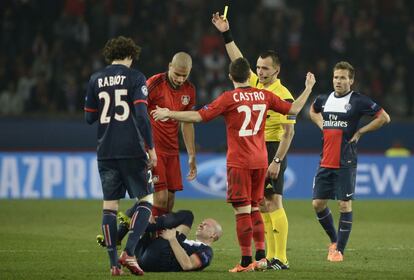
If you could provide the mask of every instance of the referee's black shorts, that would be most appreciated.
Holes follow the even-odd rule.
[[[280,170],[277,179],[275,180],[268,178],[265,182],[264,191],[264,195],[266,196],[270,196],[274,194],[276,194],[283,195],[284,177],[284,173],[287,167],[287,156],[284,156],[286,157],[282,160]],[[279,144],[279,142],[273,141],[268,141],[270,142],[266,142],[266,146],[268,154],[268,165],[272,162],[278,148]]]

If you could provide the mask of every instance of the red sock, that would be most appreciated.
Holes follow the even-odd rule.
[[[253,238],[255,245],[256,252],[258,250],[265,250],[265,242],[264,229],[264,225],[262,217],[259,211],[254,211],[252,212],[251,213],[251,219],[253,227]]]
[[[161,216],[168,213],[168,210],[165,208],[164,208],[153,206],[152,209],[152,215],[155,217]]]
[[[244,213],[240,214],[236,214],[236,227],[237,235],[242,256],[252,256],[251,245],[252,237],[253,233],[252,226],[252,220],[250,216],[250,214]]]

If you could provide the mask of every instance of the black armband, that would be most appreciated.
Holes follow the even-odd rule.
[[[225,44],[227,44],[235,40],[233,39],[231,31],[230,29],[222,33],[223,39],[224,37]]]

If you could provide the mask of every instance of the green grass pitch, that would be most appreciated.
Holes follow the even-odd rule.
[[[206,217],[215,217],[224,227],[224,237],[213,245],[215,253],[212,265],[202,272],[180,273],[146,273],[144,277],[148,279],[261,279],[414,279],[414,221],[413,217],[414,201],[354,201],[354,225],[343,263],[329,263],[326,259],[326,247],[328,239],[315,218],[310,201],[299,201],[285,200],[285,206],[289,221],[289,234],[288,253],[291,269],[287,271],[272,271],[232,274],[226,271],[238,262],[239,255],[232,208],[221,200],[177,200],[176,209],[190,209],[195,212],[195,225]],[[0,279],[110,279],[107,252],[95,243],[95,235],[100,233],[101,211],[101,201],[42,200],[0,200]],[[125,210],[132,201],[121,201],[121,209]],[[331,201],[330,206],[335,214],[337,211],[336,202]],[[134,276],[128,275],[120,278],[130,278]]]

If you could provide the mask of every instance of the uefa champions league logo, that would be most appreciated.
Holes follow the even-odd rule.
[[[209,160],[202,162],[198,167],[197,178],[190,183],[194,188],[203,193],[217,197],[226,198],[227,184],[227,178],[226,159],[223,155],[222,157]],[[295,184],[296,178],[294,171],[288,167],[285,172],[284,191],[285,192],[292,188]]]
[[[205,161],[198,166],[197,177],[195,180],[190,182],[193,187],[198,190],[209,195],[225,198],[226,196],[227,185],[226,166],[226,159],[223,155],[223,157]]]

